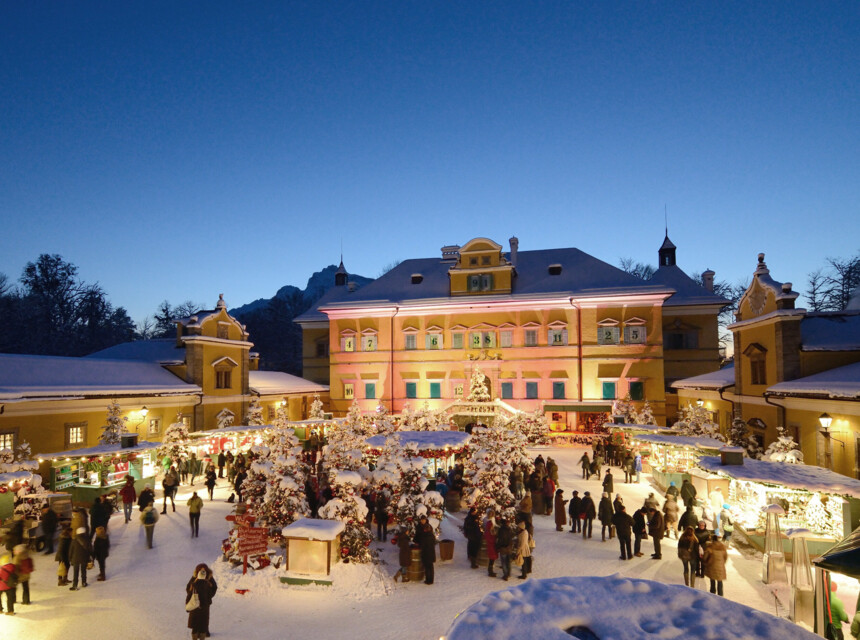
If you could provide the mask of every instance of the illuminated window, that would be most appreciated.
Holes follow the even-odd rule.
[[[430,382],[430,399],[437,399],[441,398],[441,382]]]
[[[452,334],[452,349],[463,349],[463,332],[457,332]]]
[[[0,432],[0,450],[7,449],[14,451],[15,449],[15,432]]]
[[[503,348],[508,348],[512,346],[512,340],[513,332],[509,330],[505,330],[500,332],[500,346]]]
[[[568,340],[567,329],[548,329],[548,345],[553,346],[562,346],[567,345]]]
[[[501,382],[501,399],[513,399],[513,382]]]
[[[353,383],[344,383],[343,387],[344,393],[344,399],[351,400],[354,398],[354,387]]]
[[[425,348],[429,350],[438,350],[443,348],[443,337],[441,333],[432,333],[425,336]]]
[[[76,423],[65,423],[65,433],[66,447],[70,448],[77,445],[79,446],[85,444],[86,430],[87,422],[80,422]]]
[[[366,351],[368,352],[377,350],[377,335],[367,335],[362,337],[362,351]]]
[[[405,387],[405,392],[406,398],[412,399],[417,398],[417,382],[406,382]]]
[[[148,433],[152,435],[161,433],[160,423],[161,423],[160,419],[156,418],[149,421],[149,429]]]
[[[620,331],[619,327],[611,326],[600,326],[598,329],[598,344],[605,345],[612,345],[619,344],[620,338]]]
[[[487,331],[485,332],[474,332],[470,333],[470,347],[475,349],[486,348],[496,348],[496,333],[493,331]]]
[[[341,338],[341,350],[344,352],[355,352],[355,336],[346,336]]]

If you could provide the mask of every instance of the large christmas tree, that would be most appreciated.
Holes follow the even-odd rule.
[[[410,537],[414,535],[417,522],[421,514],[426,516],[437,537],[443,516],[443,498],[437,491],[426,491],[429,482],[424,473],[425,460],[413,446],[401,450],[400,455],[393,458],[392,462],[398,471],[398,481],[392,485],[394,489],[389,508],[399,526],[406,529]]]
[[[334,497],[319,509],[319,514],[322,519],[338,520],[344,522],[345,528],[341,536],[341,557],[346,562],[352,561],[362,563],[371,561],[371,554],[369,548],[372,538],[371,532],[366,525],[367,507],[364,501],[356,494],[355,487],[361,483],[361,477],[357,472],[334,470],[329,473],[329,481]]]
[[[498,427],[475,427],[469,447],[471,454],[466,463],[465,476],[468,485],[466,489],[465,498],[467,505],[477,507],[479,514],[483,514],[488,508],[493,508],[497,516],[513,520],[515,513],[515,499],[509,488],[509,477],[515,465],[526,462],[525,452],[526,440],[524,435],[515,429],[509,429],[507,425]]]
[[[107,416],[106,423],[102,428],[103,431],[99,439],[100,444],[105,445],[119,445],[121,441],[121,435],[127,432],[126,424],[128,418],[121,415],[121,407],[114,399],[107,408]]]
[[[719,432],[719,426],[711,421],[711,414],[704,407],[700,407],[696,405],[689,404],[681,409],[681,419],[672,426],[683,435],[690,436],[703,436],[712,438],[723,441],[725,440],[724,436]]]
[[[188,454],[189,433],[187,426],[181,421],[181,414],[178,414],[175,422],[168,426],[164,434],[162,441],[162,445],[158,448],[157,453],[160,461],[168,456],[171,460],[177,460]]]
[[[271,532],[280,533],[281,529],[301,517],[308,515],[310,511],[306,499],[304,490],[308,468],[301,460],[302,448],[292,429],[288,429],[271,438],[270,447],[271,474],[268,479],[266,492],[263,499],[262,513],[266,520]]]
[[[479,368],[475,366],[470,381],[469,393],[467,399],[470,402],[488,402],[492,401],[487,378]]]
[[[350,408],[345,421],[331,426],[328,431],[327,444],[324,450],[325,459],[328,467],[344,470],[357,470],[361,467],[366,438],[374,434],[373,422],[364,418],[356,401],[354,401]]]

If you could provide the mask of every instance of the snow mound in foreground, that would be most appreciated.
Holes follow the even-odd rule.
[[[572,637],[591,637],[566,630],[578,627],[589,628],[598,639],[652,640],[656,638],[695,638],[699,640],[814,640],[817,636],[787,621],[711,594],[681,586],[615,576],[605,577],[571,577],[531,580],[503,591],[488,594],[457,617],[445,636],[446,640],[503,640],[530,637],[546,640],[568,640]]]

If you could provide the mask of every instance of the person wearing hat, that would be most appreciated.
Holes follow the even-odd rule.
[[[131,520],[132,512],[134,504],[137,499],[137,495],[134,483],[134,477],[130,475],[126,475],[126,483],[119,492],[122,500],[125,523],[129,523]]]
[[[434,564],[436,560],[435,547],[436,541],[434,532],[425,514],[420,514],[419,521],[412,541],[420,548],[420,555],[425,574],[425,584],[430,585],[434,583]]]
[[[3,594],[5,594],[6,604],[6,615],[15,615],[14,606],[16,600],[17,582],[17,578],[14,565],[10,554],[4,553],[0,558],[0,612],[3,612],[2,605]]]
[[[54,554],[54,541],[58,524],[58,517],[49,504],[45,503],[42,508],[41,525],[42,531],[42,535],[46,548],[45,555]]]
[[[734,524],[731,512],[731,506],[727,503],[723,503],[719,520],[722,531],[722,539],[724,542],[728,542],[732,534],[734,528]]]
[[[210,580],[210,573],[208,567],[204,564],[196,566],[195,573],[186,588],[186,605],[195,593],[199,601],[199,606],[189,612],[187,626],[191,630],[192,640],[204,640],[209,634],[209,611],[217,586],[213,588],[214,580]]]
[[[557,489],[554,500],[555,502],[555,513],[556,531],[563,531],[567,521],[567,515],[565,506],[568,501],[563,498],[563,489]]]
[[[648,532],[653,541],[655,551],[652,555],[652,559],[662,559],[661,546],[661,542],[665,532],[665,523],[662,512],[651,506],[648,511],[650,515],[648,525],[649,529]]]
[[[518,564],[522,565],[521,575],[517,577],[524,580],[531,571],[531,554],[530,535],[525,522],[520,521],[518,525],[518,532],[516,546]]]
[[[70,590],[74,591],[78,590],[78,582],[80,578],[82,588],[87,586],[87,566],[91,559],[92,553],[92,549],[86,527],[79,527],[70,545],[69,556],[70,563],[73,568],[73,577],[72,586]]]
[[[583,538],[592,538],[592,527],[593,521],[596,516],[596,508],[593,500],[590,495],[590,491],[585,491],[581,503],[581,511],[584,515],[584,520],[582,524],[582,532]]]
[[[142,512],[140,516],[141,524],[144,526],[148,550],[153,548],[153,539],[154,527],[159,518],[158,512],[150,503]]]

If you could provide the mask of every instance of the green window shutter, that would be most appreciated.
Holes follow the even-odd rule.
[[[565,399],[565,382],[553,382],[553,399]]]
[[[538,382],[526,382],[526,399],[538,399]]]
[[[441,382],[430,382],[430,399],[436,399],[441,398]]]
[[[406,394],[406,398],[412,399],[417,398],[417,382],[407,382],[405,386]]]
[[[375,383],[365,383],[365,399],[376,399],[375,388]]]
[[[616,395],[616,382],[602,382],[602,399],[615,399]]]
[[[640,381],[635,381],[630,383],[630,395],[632,400],[637,401],[642,401],[644,398],[644,383]]]
[[[502,399],[513,399],[513,382],[501,382],[501,395]]]

